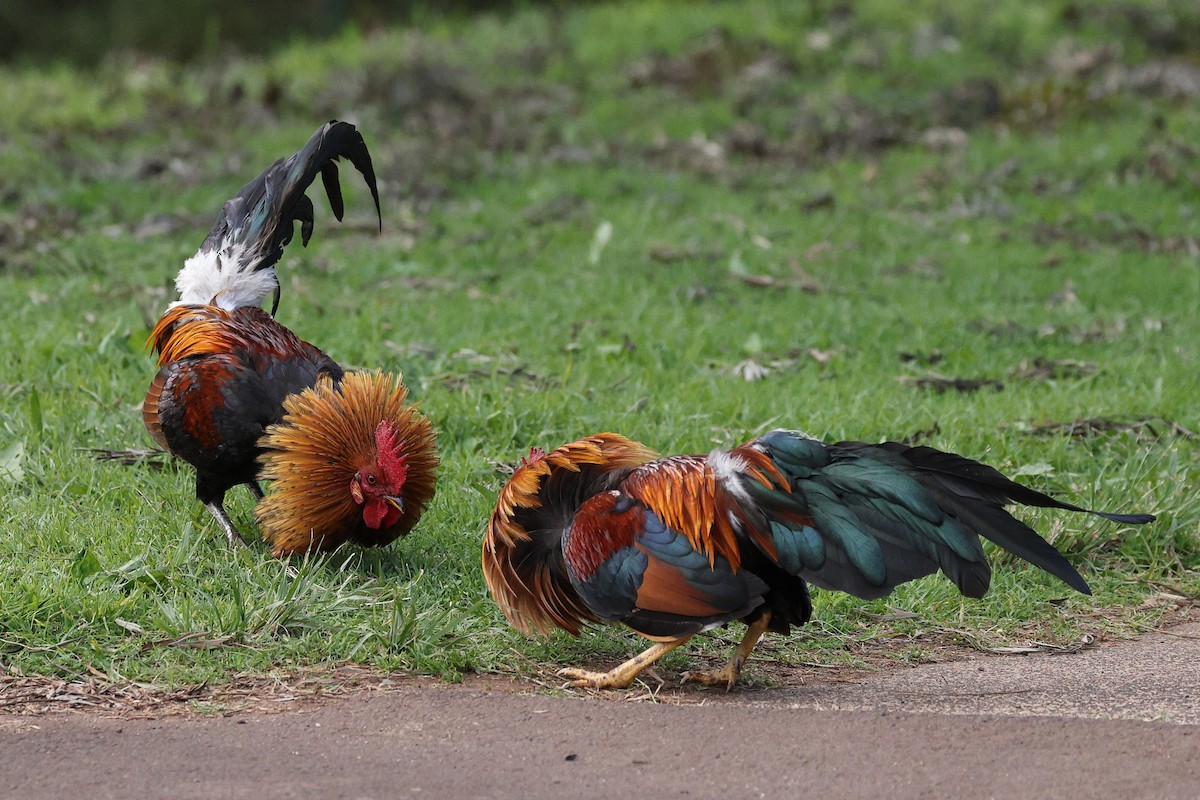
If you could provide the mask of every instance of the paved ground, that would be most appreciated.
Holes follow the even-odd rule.
[[[304,705],[293,711],[198,718],[124,719],[81,714],[0,716],[0,795],[14,798],[335,798],[456,797],[468,798],[613,797],[882,797],[1200,798],[1200,625],[1193,622],[1131,642],[1062,655],[992,656],[886,672],[854,682],[730,693],[690,692],[655,703],[489,689],[413,685],[381,693]]]

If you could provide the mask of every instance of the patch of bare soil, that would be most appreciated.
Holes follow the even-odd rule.
[[[431,677],[389,673],[349,662],[274,674],[237,675],[220,685],[203,684],[170,688],[135,682],[112,683],[102,675],[75,679],[14,675],[0,667],[0,731],[14,724],[14,717],[40,717],[68,712],[129,719],[229,716],[295,711],[355,698],[365,700],[385,694],[434,687],[509,694],[562,690],[562,682],[547,665],[530,664],[529,673],[521,677],[468,673],[459,684],[449,684]],[[1017,646],[988,646],[969,631],[936,627],[913,636],[880,636],[854,645],[855,665],[810,662],[797,666],[773,657],[777,642],[768,637],[754,653],[742,681],[728,694],[693,685],[679,685],[673,676],[647,670],[642,679],[625,692],[568,690],[564,693],[616,700],[687,705],[717,702],[792,702],[796,693],[832,698],[845,686],[877,683],[894,674],[910,674],[919,667],[937,670],[947,665],[995,660],[994,656],[1061,655],[1093,651],[1136,653],[1149,639],[1129,640],[1093,633],[1066,644],[1043,641],[1035,629]],[[1200,627],[1200,605],[1174,595],[1163,595],[1172,609],[1159,620],[1159,628],[1150,634],[1166,641],[1194,641],[1196,665],[1200,663]],[[919,664],[910,663],[902,656],[917,646],[920,650]],[[691,668],[719,667],[696,655]],[[1194,700],[1200,724],[1200,689]],[[606,666],[598,663],[584,666],[601,670]],[[1194,673],[1200,681],[1200,666]]]
[[[771,689],[679,693],[682,702],[665,702],[666,692],[641,702],[602,702],[572,694],[523,691],[528,683],[474,678],[461,688],[412,679],[384,686],[381,678],[338,669],[319,679],[225,688],[226,699],[245,691],[241,714],[136,719],[90,714],[0,715],[0,783],[11,797],[230,798],[355,797],[560,798],[571,791],[581,796],[721,798],[823,796],[870,798],[917,797],[1194,798],[1200,766],[1200,719],[1196,664],[1200,662],[1200,624],[1192,622],[1114,646],[1091,647],[1065,655],[989,656],[860,675],[852,682],[809,682]],[[349,695],[335,702],[311,702],[338,693]],[[162,708],[179,709],[180,697]]]

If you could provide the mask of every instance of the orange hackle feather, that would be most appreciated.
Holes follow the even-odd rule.
[[[544,500],[541,494],[545,480],[556,471],[579,473],[584,466],[595,466],[605,470],[627,469],[648,463],[658,457],[653,451],[618,434],[602,433],[572,442],[544,455],[538,451],[522,461],[500,492],[485,535],[482,557],[483,572],[490,592],[509,622],[524,633],[547,633],[556,626],[577,635],[585,622],[597,621],[595,615],[586,609],[570,585],[558,584],[544,560],[528,557],[528,551],[533,545],[533,538],[517,519],[519,512],[542,508]]]
[[[209,305],[180,305],[168,309],[157,322],[146,344],[157,352],[159,365],[163,366],[188,357],[226,354],[240,348],[276,357],[285,358],[300,351],[316,351],[314,347],[300,339],[296,334],[279,323],[261,308],[249,306],[240,307],[231,311]]]
[[[384,545],[409,532],[434,496],[437,461],[434,426],[411,405],[406,405],[407,390],[400,379],[376,372],[347,373],[336,388],[328,378],[320,379],[315,387],[290,396],[284,401],[285,415],[280,423],[270,426],[260,441],[265,450],[260,458],[262,478],[271,482],[270,492],[256,507],[256,519],[275,556],[334,548],[347,541],[370,546]],[[365,526],[361,506],[355,502],[349,488],[355,473],[377,461],[376,432],[380,422],[386,419],[392,424],[407,472],[400,494],[404,512],[393,526],[377,530]]]
[[[214,354],[228,352],[238,339],[233,333],[231,312],[214,306],[179,305],[168,309],[160,318],[151,333],[147,345],[157,352],[159,365],[163,366],[189,356]]]
[[[740,568],[741,558],[734,530],[730,521],[730,509],[736,505],[721,486],[707,459],[702,456],[676,456],[659,461],[651,467],[634,473],[622,486],[623,491],[639,500],[652,510],[667,527],[686,536],[692,548],[707,557],[711,568],[718,557],[725,559],[735,571]]]

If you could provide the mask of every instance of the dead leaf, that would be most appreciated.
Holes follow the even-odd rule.
[[[886,274],[900,276],[911,275],[939,280],[944,275],[944,269],[941,264],[924,256],[919,256],[911,262],[901,262],[885,270]]]
[[[824,350],[816,348],[810,348],[807,352],[808,356],[818,363],[823,364],[829,363],[837,354],[838,350],[834,349]]]
[[[693,259],[713,260],[717,254],[710,252],[704,252],[693,246],[689,245],[681,247],[662,242],[656,242],[649,245],[648,257],[655,262],[666,264]]]
[[[827,240],[816,243],[807,248],[804,255],[805,259],[810,262],[814,261],[822,257],[832,249],[832,243]],[[798,268],[798,264],[795,264],[793,268]]]
[[[613,232],[613,224],[607,220],[602,220],[598,226],[594,234],[592,243],[589,251],[588,262],[593,266],[597,265],[604,250],[611,240]]]
[[[17,441],[0,451],[0,480],[9,483],[19,483],[25,479],[24,463],[26,456],[25,442]]]
[[[531,226],[538,226],[551,222],[561,221],[572,217],[590,208],[590,202],[584,197],[574,194],[562,194],[551,198],[545,201],[528,206],[521,212],[526,223]]]
[[[902,438],[899,441],[904,444],[910,445],[916,445],[923,441],[927,440],[940,433],[940,425],[936,421],[928,428],[917,431]]]
[[[772,370],[768,367],[761,364],[753,359],[746,359],[734,365],[730,368],[730,373],[735,376],[739,377],[748,382],[753,382],[761,379],[767,376]]]
[[[1041,244],[1066,243],[1077,249],[1091,250],[1106,246],[1131,251],[1175,254],[1180,253],[1195,257],[1200,254],[1200,240],[1196,236],[1184,234],[1158,235],[1130,215],[1098,212],[1088,217],[1068,215],[1055,222],[1038,221],[1033,224],[1032,235],[1035,242]]]
[[[1039,356],[1030,361],[1022,360],[1018,366],[1009,371],[1009,378],[1020,380],[1049,380],[1071,378],[1081,378],[1095,373],[1098,367],[1095,363],[1070,359],[1049,359]]]
[[[782,289],[795,289],[808,294],[818,294],[822,292],[822,287],[817,279],[799,267],[798,262],[793,261],[793,278],[781,278],[766,274],[755,274],[731,269],[731,274],[741,282],[747,285],[759,288]]]
[[[762,288],[783,288],[785,284],[782,280],[766,274],[760,274],[738,273],[733,273],[738,280],[750,286]]]
[[[1075,294],[1073,281],[1068,280],[1062,289],[1052,294],[1045,303],[1048,308],[1063,307],[1068,307],[1074,305],[1078,302],[1078,296]]]
[[[939,349],[935,348],[927,353],[900,352],[898,356],[900,361],[904,363],[914,362],[930,366],[940,362],[944,359],[944,355]]]
[[[822,191],[802,201],[800,205],[800,209],[807,212],[820,209],[833,208],[835,205],[835,197],[831,191]]]
[[[968,135],[963,129],[956,127],[932,127],[924,131],[921,136],[921,142],[929,149],[936,152],[944,152],[965,149],[969,143],[970,139]]]
[[[929,371],[925,376],[913,376],[907,375],[899,376],[898,380],[902,383],[908,384],[921,389],[930,389],[940,394],[951,390],[961,393],[969,393],[985,388],[989,388],[999,391],[1004,389],[1004,383],[998,380],[989,378],[960,378],[952,377]]]

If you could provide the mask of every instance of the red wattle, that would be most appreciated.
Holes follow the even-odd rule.
[[[370,528],[376,530],[383,528],[388,528],[396,524],[402,515],[402,511],[383,499],[373,498],[366,502],[363,508],[363,518],[366,525]]]
[[[365,523],[369,528],[378,530],[387,517],[389,510],[396,510],[383,500],[376,498],[372,498],[366,502],[363,508],[363,518]]]

